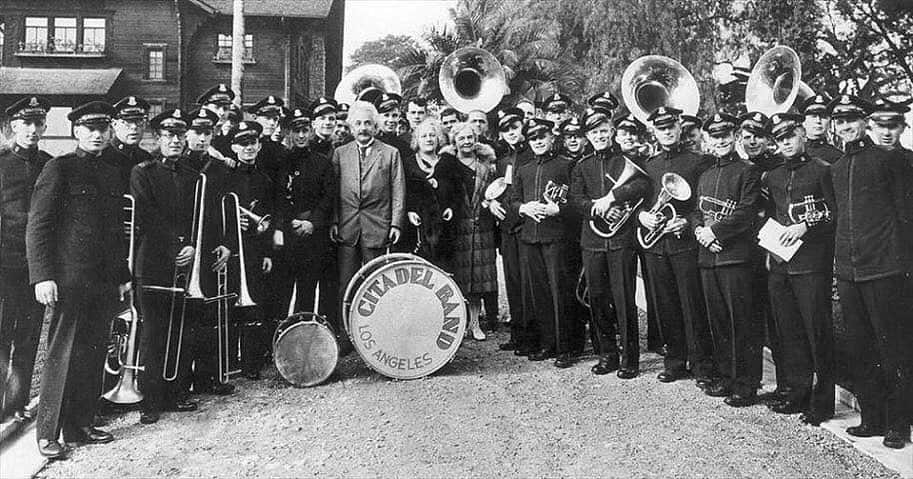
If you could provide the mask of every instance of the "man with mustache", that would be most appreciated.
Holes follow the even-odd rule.
[[[20,421],[31,418],[27,406],[32,375],[43,321],[44,307],[35,300],[28,279],[28,266],[26,256],[26,229],[29,204],[38,175],[51,156],[37,147],[46,127],[46,116],[51,104],[46,99],[34,96],[21,99],[5,110],[13,135],[12,142],[0,146],[0,305],[0,415],[0,422],[11,416]]]
[[[30,281],[34,286],[36,300],[46,306],[54,306],[54,314],[49,327],[47,360],[42,375],[37,431],[39,453],[49,458],[62,458],[68,451],[59,441],[62,430],[64,442],[87,443],[106,443],[114,440],[111,434],[92,427],[102,376],[100,372],[105,356],[108,330],[106,318],[113,317],[117,302],[131,287],[122,223],[123,194],[127,189],[121,170],[121,157],[112,149],[107,148],[113,107],[105,102],[90,102],[72,110],[68,115],[78,144],[75,151],[49,161],[39,176],[33,193],[26,233],[26,244]]]

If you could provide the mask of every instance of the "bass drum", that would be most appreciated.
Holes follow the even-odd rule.
[[[319,384],[326,380],[335,370],[339,354],[338,345],[332,328],[323,316],[308,312],[301,312],[293,315],[282,321],[274,333],[273,344],[273,355],[275,364],[281,376],[290,383],[299,387],[307,387]]]
[[[458,286],[446,272],[418,256],[404,253],[394,253],[376,258],[362,267],[348,284],[343,301],[344,327],[355,349],[369,367],[381,374],[395,379],[416,379],[433,373],[448,363],[457,351],[465,333],[467,314],[465,299]]]

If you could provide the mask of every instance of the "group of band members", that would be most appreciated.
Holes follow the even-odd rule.
[[[493,139],[486,111],[464,115],[451,107],[429,116],[427,102],[378,91],[364,94],[351,107],[323,97],[302,108],[288,109],[277,96],[266,97],[241,114],[230,89],[220,84],[201,95],[194,109],[168,109],[147,122],[149,103],[133,95],[113,104],[91,102],[70,111],[77,150],[54,159],[37,148],[50,104],[39,97],[27,97],[6,109],[14,139],[0,151],[2,313],[3,417],[23,417],[45,306],[52,314],[38,413],[38,449],[48,457],[65,457],[69,443],[105,443],[114,437],[93,427],[109,328],[120,298],[134,290],[142,317],[139,384],[144,396],[140,422],[154,424],[163,411],[195,411],[190,393],[232,394],[216,364],[216,304],[200,301],[186,302],[187,327],[172,331],[176,280],[198,270],[204,297],[219,295],[219,274],[230,270],[228,290],[238,292],[242,268],[256,308],[238,308],[243,375],[257,380],[269,354],[271,335],[295,294],[294,310],[314,310],[327,317],[337,334],[343,355],[352,349],[340,320],[341,291],[362,264],[389,251],[417,253],[451,272],[469,302],[469,334],[480,341],[498,323],[497,251],[501,253],[510,317],[510,340],[498,347],[537,362],[554,357],[557,368],[571,367],[583,352],[587,330],[598,360],[590,371],[630,379],[639,375],[639,331],[635,292],[639,264],[648,302],[648,349],[664,353],[663,383],[692,378],[704,392],[738,408],[757,403],[764,338],[775,354],[778,384],[768,403],[776,413],[802,413],[802,421],[816,425],[834,416],[834,343],[830,299],[834,264],[841,305],[856,357],[856,393],[862,409],[862,425],[848,429],[856,436],[884,435],[884,444],[899,448],[908,440],[913,396],[910,322],[901,319],[910,295],[913,198],[908,187],[913,155],[898,145],[907,107],[881,98],[873,104],[851,96],[808,98],[795,114],[693,117],[671,107],[659,107],[643,124],[607,92],[592,96],[578,118],[568,97],[559,93],[544,101],[542,115],[529,100],[496,112]],[[687,200],[671,199],[677,214],[664,220],[651,210],[668,172],[681,176],[694,192]],[[784,247],[803,242],[789,262],[758,248],[756,236],[765,217],[787,227],[779,240]],[[135,198],[135,261],[130,272],[122,209],[125,193]],[[241,211],[238,234],[223,213],[223,200],[233,192]],[[664,236],[650,247],[642,247],[635,233],[660,228]],[[148,126],[156,143],[151,154],[138,146]],[[501,180],[507,188],[496,199],[485,194],[490,183]],[[617,224],[614,235],[597,234],[591,223]],[[844,150],[826,142],[831,120]],[[183,342],[177,362],[168,351],[175,335]],[[582,275],[589,291],[575,301],[575,284]]]

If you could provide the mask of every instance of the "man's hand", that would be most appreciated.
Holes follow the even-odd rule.
[[[389,239],[391,244],[397,244],[400,238],[400,229],[394,226],[391,226],[389,233]]]
[[[625,211],[622,207],[616,205],[611,207],[610,207],[605,216],[606,220],[611,223],[615,223],[619,221],[623,218]]]
[[[452,220],[453,216],[453,210],[450,208],[446,208],[442,213],[442,218],[444,221],[448,221]]]
[[[546,199],[546,203],[543,206],[543,211],[545,216],[552,217],[557,215],[561,212],[558,204],[553,201]]]
[[[307,220],[302,220],[294,219],[291,221],[291,225],[295,234],[300,237],[303,237],[312,235],[314,231],[314,227],[313,223]]]
[[[239,215],[239,220],[241,229],[243,232],[247,232],[250,227],[250,220],[247,215],[243,214]]]
[[[277,229],[273,231],[272,242],[272,246],[274,250],[278,250],[284,247],[285,242],[284,239],[284,233],[281,229]]]
[[[184,246],[179,253],[175,259],[175,263],[177,267],[182,268],[187,267],[192,264],[195,252],[194,247],[190,246]]]
[[[720,243],[717,241],[713,241],[708,248],[710,252],[716,254],[722,251],[722,247]]]
[[[674,217],[666,223],[664,229],[665,233],[671,233],[676,235],[680,235],[685,228],[687,224],[687,220],[682,217]]]
[[[132,282],[128,282],[118,285],[118,292],[120,301],[124,301],[125,295],[132,290]]]
[[[261,268],[261,269],[264,274],[268,274],[272,271],[273,265],[272,259],[268,257],[264,257],[262,261]]]
[[[658,215],[651,213],[647,211],[641,211],[638,215],[638,221],[646,228],[652,231],[656,229],[659,225],[659,220]]]
[[[338,226],[334,224],[330,228],[330,229],[329,233],[331,241],[335,243],[341,243],[342,241],[339,235],[339,230]]]
[[[604,217],[607,212],[611,206],[613,199],[608,195],[595,200],[591,209],[591,215],[595,217]]]
[[[417,227],[421,225],[422,221],[420,216],[417,212],[409,211],[407,214],[410,224]]]
[[[781,235],[779,239],[782,246],[789,247],[793,245],[803,236],[807,233],[808,229],[807,225],[804,222],[788,226]]]
[[[717,242],[717,246],[721,247],[717,241],[714,232],[708,227],[700,226],[695,229],[695,235],[698,242],[704,247],[709,249],[713,252],[719,252],[712,249],[711,246],[714,242]]]
[[[211,270],[218,273],[223,272],[225,269],[229,260],[231,253],[230,249],[224,246],[225,245],[220,245],[211,252],[216,255],[216,259],[213,264]]]
[[[498,219],[503,221],[506,217],[506,211],[500,203],[496,200],[491,200],[489,204],[488,208],[492,215]]]
[[[48,306],[54,305],[58,299],[58,291],[56,282],[52,280],[47,280],[35,284],[35,296],[36,300],[43,305]]]
[[[544,205],[537,201],[531,201],[520,206],[519,210],[519,214],[527,216],[534,221],[538,223],[545,217],[544,209]]]

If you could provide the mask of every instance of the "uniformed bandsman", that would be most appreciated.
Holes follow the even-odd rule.
[[[709,136],[709,145],[714,157],[714,164],[702,174],[694,192],[698,198],[699,217],[696,211],[693,231],[701,246],[698,259],[708,316],[715,346],[714,351],[719,377],[704,389],[709,396],[726,396],[725,403],[736,408],[754,404],[761,377],[761,356],[763,327],[754,313],[751,263],[756,247],[753,235],[760,199],[760,173],[757,167],[739,158],[735,151],[735,132],[738,119],[726,114],[718,114],[706,121],[703,128]]]
[[[680,114],[681,122],[681,140],[684,147],[688,150],[699,155],[704,154],[703,141],[703,133],[702,129],[703,121],[699,116]]]
[[[771,217],[787,228],[780,238],[782,246],[789,247],[801,240],[802,244],[788,262],[773,254],[769,256],[770,273],[768,277],[769,297],[779,339],[779,357],[777,382],[782,394],[782,400],[770,406],[775,412],[787,414],[802,412],[802,421],[816,426],[834,415],[834,339],[831,309],[834,219],[833,212],[835,201],[828,163],[805,153],[805,132],[802,115],[778,113],[772,117],[772,135],[785,162],[765,175],[763,181],[774,207]]]
[[[557,149],[559,158],[567,162],[573,176],[573,170],[582,162],[585,156],[591,153],[592,147],[585,139],[581,121],[573,115],[559,126],[561,146]],[[568,232],[568,267],[572,280],[576,278],[579,282],[579,276],[582,269],[582,259],[580,243],[581,217],[573,207],[564,218]],[[576,299],[570,302],[569,310],[572,320],[568,322],[568,333],[571,337],[571,351],[576,357],[583,353],[586,342],[586,323],[589,316],[589,311],[584,304]]]
[[[860,405],[861,425],[847,428],[847,433],[859,437],[884,436],[883,445],[901,449],[910,437],[910,410],[913,398],[910,392],[909,335],[909,321],[904,290],[903,259],[910,240],[902,237],[913,209],[905,191],[911,186],[905,181],[905,169],[896,152],[887,152],[875,146],[866,133],[866,119],[873,107],[867,102],[850,95],[840,95],[827,106],[834,123],[836,133],[844,143],[845,152],[832,166],[831,170],[836,199],[835,268],[842,312],[855,355],[855,395]],[[877,126],[879,117],[868,126]]]
[[[599,356],[599,362],[591,368],[593,373],[599,375],[618,369],[618,378],[631,379],[639,375],[639,342],[637,308],[635,301],[636,260],[633,242],[633,222],[625,221],[614,236],[606,239],[596,234],[590,226],[591,221],[600,217],[618,221],[626,210],[643,198],[649,186],[647,178],[642,175],[636,175],[623,184],[615,184],[613,179],[619,179],[631,162],[639,169],[639,160],[613,147],[614,127],[611,117],[602,110],[588,109],[584,117],[584,129],[594,152],[586,157],[574,170],[569,200],[583,219],[580,232],[583,264],[587,281],[592,319],[590,327],[596,329],[594,348]],[[611,324],[610,299],[614,302],[621,347],[617,346],[615,340],[616,325]]]
[[[58,441],[62,429],[64,442],[105,443],[114,440],[111,434],[92,427],[102,376],[100,372],[105,358],[108,322],[103,319],[113,317],[118,298],[130,290],[130,272],[127,266],[127,252],[123,241],[122,194],[128,190],[120,173],[120,156],[106,147],[110,138],[110,123],[114,111],[112,105],[101,102],[90,102],[74,109],[68,114],[78,144],[75,151],[49,161],[39,175],[32,198],[27,227],[26,242],[30,281],[34,285],[36,300],[47,306],[55,306],[49,329],[47,358],[42,376],[36,435],[40,454],[57,459],[66,454],[66,449]]]
[[[540,361],[557,356],[556,366],[565,367],[575,362],[568,333],[568,322],[578,320],[569,316],[573,284],[572,274],[567,270],[567,229],[563,220],[568,211],[566,189],[570,183],[569,164],[565,161],[561,161],[554,152],[554,124],[546,120],[534,119],[525,126],[524,135],[527,139],[529,147],[514,174],[510,205],[511,214],[523,216],[519,234],[523,275],[524,315],[528,314],[533,327],[540,339],[538,350],[528,355],[531,361]]]
[[[587,99],[587,103],[590,108],[596,111],[600,111],[611,117],[619,106],[619,100],[610,92],[606,91],[601,93],[596,94]]]
[[[567,159],[575,164],[579,163],[589,151],[591,147],[586,140],[582,128],[581,121],[575,117],[571,117],[563,122],[560,126],[560,136],[562,144],[559,150],[560,154]]]
[[[30,96],[16,102],[5,110],[13,135],[10,143],[0,145],[0,305],[0,406],[0,422],[5,422],[9,416],[21,421],[32,417],[27,409],[32,375],[43,321],[44,307],[36,300],[29,281],[26,253],[26,229],[30,199],[39,174],[51,156],[39,148],[39,142],[46,129],[46,116],[51,104],[42,97]]]
[[[234,91],[223,83],[215,86],[206,91],[198,98],[197,103],[204,108],[217,114],[218,118],[212,142],[213,147],[219,151],[223,156],[231,157],[230,141],[227,136],[227,132],[231,125],[230,114],[235,96]],[[234,121],[236,123],[242,119],[238,116]],[[240,113],[235,109],[235,114]]]
[[[351,141],[354,139],[351,130],[351,128],[347,121],[349,105],[345,103],[339,103],[337,107],[336,124],[332,137],[332,142],[334,147],[338,147]]]
[[[557,137],[560,133],[559,127],[563,122],[571,117],[571,111],[572,101],[567,95],[560,93],[555,93],[543,102],[543,110],[546,112],[544,118],[555,125],[555,129],[553,132]]]
[[[835,162],[842,155],[842,151],[829,142],[828,135],[830,124],[830,118],[827,106],[831,100],[827,96],[819,94],[806,99],[802,104],[800,110],[804,117],[803,125],[807,133],[806,153],[813,158],[818,158],[830,164]]]
[[[705,387],[714,375],[713,346],[701,285],[697,259],[699,245],[690,233],[695,225],[694,213],[697,208],[697,198],[693,195],[684,201],[672,199],[671,203],[677,216],[669,221],[664,230],[668,232],[652,246],[644,250],[644,261],[646,276],[651,284],[665,347],[664,369],[657,378],[662,382],[672,382],[686,377],[690,372],[696,379],[698,386]],[[638,221],[644,227],[652,229],[657,227],[657,217],[648,213],[662,189],[662,177],[667,173],[674,173],[682,177],[694,191],[701,175],[711,165],[711,159],[693,151],[685,138],[681,110],[663,106],[650,115],[649,120],[660,150],[646,161],[645,170],[650,178],[652,188],[646,199],[644,210],[638,214]]]
[[[152,158],[151,154],[140,147],[146,127],[148,111],[150,107],[147,101],[137,96],[129,96],[122,99],[113,105],[115,110],[114,119],[112,123],[113,131],[111,146],[124,156],[122,173],[128,183],[133,167]]]

